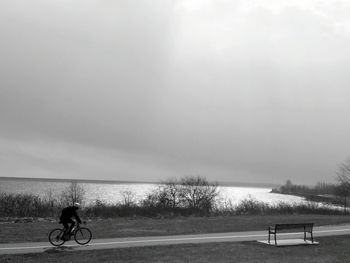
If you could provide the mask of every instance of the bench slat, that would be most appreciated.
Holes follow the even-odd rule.
[[[274,230],[282,230],[287,229],[285,230],[292,229],[296,229],[300,228],[311,229],[313,228],[313,223],[298,223],[294,224],[276,224],[274,228],[276,229]]]

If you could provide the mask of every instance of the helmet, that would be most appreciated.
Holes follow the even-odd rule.
[[[78,207],[82,206],[79,204],[81,203],[75,202],[73,206],[76,207],[80,208]]]

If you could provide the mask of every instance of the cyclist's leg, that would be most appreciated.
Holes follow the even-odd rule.
[[[67,220],[61,220],[61,223],[64,227],[64,235],[62,236],[62,240],[64,240],[66,236],[67,232],[68,234],[69,225]]]
[[[68,233],[71,234],[71,232],[73,228],[75,225],[75,221],[71,219],[70,220],[69,218],[68,223],[70,223],[70,225]]]
[[[65,232],[66,233],[69,228],[69,225],[67,220],[62,220],[61,223],[63,224]]]

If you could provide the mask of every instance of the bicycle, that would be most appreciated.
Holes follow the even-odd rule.
[[[54,246],[60,246],[64,244],[65,242],[70,240],[74,235],[74,240],[80,245],[85,245],[89,243],[91,241],[92,237],[92,232],[86,227],[79,227],[81,226],[78,222],[76,225],[69,234],[65,234],[66,230],[65,228],[61,229],[62,228],[56,228],[51,231],[48,236],[49,240],[50,243]]]

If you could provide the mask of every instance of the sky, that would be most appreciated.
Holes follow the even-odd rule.
[[[283,183],[288,179],[295,183],[313,185],[320,181],[333,183],[340,164],[350,156],[350,124],[348,114],[350,110],[350,2],[341,0],[121,0],[116,1],[108,0],[2,0],[0,7],[0,177],[25,177],[143,181],[158,181],[173,177],[200,175],[211,181],[262,183]]]

